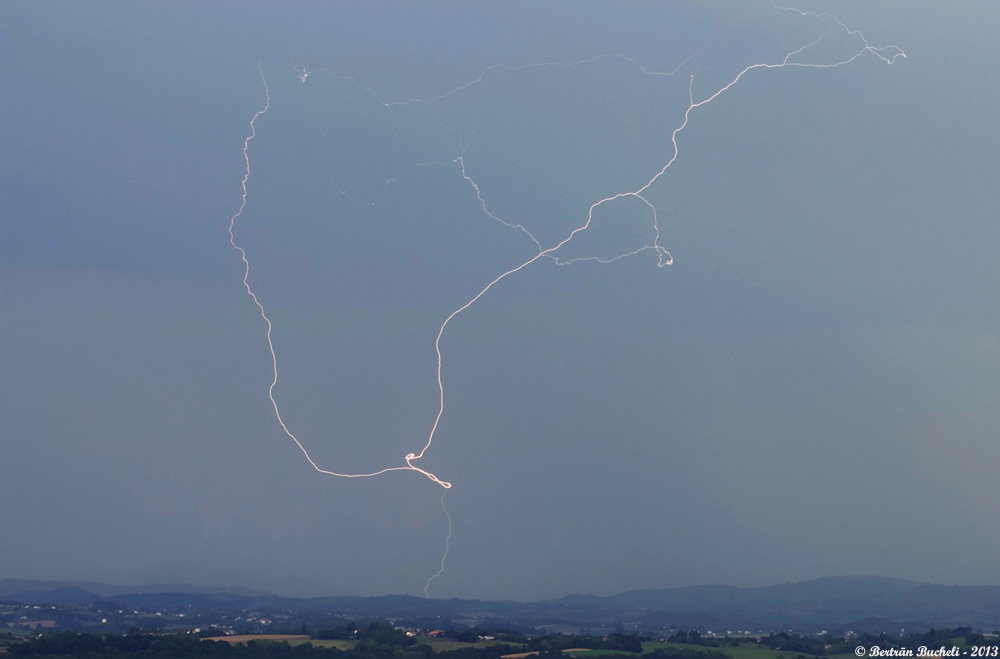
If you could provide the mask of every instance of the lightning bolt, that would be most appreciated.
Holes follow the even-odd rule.
[[[445,489],[440,503],[450,525],[440,570],[427,581],[424,591],[426,595],[432,581],[443,573],[452,535],[452,519],[444,504],[444,496],[452,484],[415,465],[431,447],[445,409],[445,390],[442,377],[443,358],[440,343],[450,322],[503,280],[547,257],[560,266],[582,261],[593,261],[606,264],[651,250],[657,254],[659,267],[673,264],[673,256],[659,243],[660,234],[656,209],[644,195],[668,170],[679,157],[678,135],[689,125],[692,112],[709,104],[729,90],[751,71],[790,68],[831,69],[847,65],[868,51],[889,65],[906,54],[896,46],[873,47],[860,30],[853,30],[829,13],[806,12],[772,4],[778,10],[794,12],[804,17],[831,20],[835,25],[815,40],[787,54],[780,61],[750,64],[726,84],[701,100],[695,101],[694,87],[695,75],[690,75],[689,104],[683,115],[683,121],[671,133],[672,153],[662,167],[635,189],[609,195],[591,204],[587,211],[586,220],[553,246],[545,248],[525,226],[504,220],[489,209],[478,184],[467,174],[464,152],[449,162],[416,164],[401,175],[386,182],[385,188],[419,166],[458,164],[461,177],[470,185],[485,214],[490,218],[523,233],[534,242],[538,251],[529,259],[495,277],[474,296],[447,316],[439,328],[434,343],[437,358],[436,375],[439,394],[438,411],[421,451],[404,456],[403,465],[388,467],[371,473],[351,474],[324,469],[317,465],[304,446],[285,424],[274,396],[274,389],[278,381],[277,359],[271,337],[272,323],[249,283],[250,266],[245,250],[235,242],[234,225],[246,206],[248,180],[250,175],[249,144],[256,134],[255,121],[268,110],[270,100],[269,91],[262,69],[258,66],[265,92],[265,105],[250,120],[250,134],[245,140],[243,150],[246,167],[242,183],[242,202],[237,212],[229,220],[230,243],[240,254],[244,264],[243,284],[267,325],[267,340],[272,360],[272,379],[268,393],[277,421],[286,435],[296,444],[312,467],[322,474],[347,478],[368,478],[395,471],[415,471]],[[609,259],[586,257],[561,260],[555,253],[591,226],[595,210],[604,205],[626,198],[636,198],[651,209],[654,233],[653,242]],[[513,72],[542,67],[574,67],[609,59],[622,60],[645,75],[672,76],[698,54],[694,53],[671,71],[658,71],[646,68],[625,55],[603,55],[573,62],[545,62],[516,66],[497,64],[482,69],[474,79],[429,99],[412,98],[398,101],[385,101],[374,89],[364,86],[351,76],[344,76],[322,69],[311,71],[296,69],[300,80],[304,82],[315,73],[325,72],[333,79],[350,82],[359,90],[371,95],[385,108],[413,105],[429,105],[480,84],[492,71],[503,70]],[[822,64],[794,61],[796,57],[819,43],[834,30],[839,28],[862,43],[861,48],[845,59]]]
[[[394,471],[410,470],[422,474],[445,489],[451,488],[451,484],[439,479],[433,474],[411,464],[411,461],[423,456],[423,450],[420,455],[408,454],[405,458],[406,466],[390,467],[370,473],[354,474],[342,473],[324,469],[317,465],[301,442],[288,428],[281,415],[279,407],[274,397],[274,389],[278,381],[277,359],[271,335],[273,327],[264,307],[250,286],[249,281],[250,266],[245,251],[235,240],[234,229],[235,223],[245,209],[247,194],[247,184],[250,174],[250,161],[248,155],[249,144],[256,134],[256,120],[267,112],[270,102],[269,88],[262,69],[258,66],[265,92],[265,104],[263,109],[258,111],[250,121],[251,134],[245,139],[243,151],[246,167],[242,183],[242,202],[237,212],[230,218],[229,227],[230,242],[234,249],[239,250],[244,266],[243,284],[247,292],[254,302],[267,326],[266,337],[272,361],[272,381],[268,390],[268,395],[271,402],[278,422],[286,435],[294,441],[312,467],[318,472],[328,475],[347,478],[356,478],[371,477]]]
[[[443,511],[448,521],[448,530],[445,543],[445,548],[442,557],[439,571],[430,577],[427,581],[424,588],[425,599],[429,597],[428,590],[432,581],[441,576],[445,569],[445,565],[450,547],[450,541],[452,536],[453,524],[452,518],[445,505],[445,497],[448,490],[442,491],[441,506]]]

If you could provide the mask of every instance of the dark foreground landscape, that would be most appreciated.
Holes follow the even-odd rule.
[[[997,656],[997,636],[974,633],[970,628],[944,629],[903,636],[865,634],[840,636],[830,634],[807,636],[783,633],[755,636],[704,636],[696,631],[680,631],[658,640],[642,635],[617,632],[605,636],[550,634],[525,635],[503,630],[462,629],[418,631],[374,621],[364,628],[353,625],[306,634],[210,637],[195,633],[147,633],[135,629],[126,634],[93,634],[74,632],[44,632],[16,639],[10,634],[0,640],[0,652],[13,657],[76,657],[86,659],[116,658],[120,659],[222,657],[279,657],[357,659],[523,659],[534,656],[543,659],[586,659],[590,656],[653,659],[807,659],[811,657],[833,657],[847,659],[867,653],[871,656]]]
[[[603,636],[613,632],[637,633],[652,638],[666,638],[683,629],[717,636],[758,635],[773,632],[840,636],[887,633],[897,638],[944,628],[968,628],[971,633],[990,633],[1000,628],[1000,586],[942,586],[897,579],[870,577],[842,577],[757,588],[714,586],[632,591],[612,596],[572,595],[553,600],[530,602],[426,599],[409,596],[292,598],[243,589],[210,589],[179,585],[115,586],[94,583],[0,580],[0,631],[21,634],[37,630],[123,633],[137,630],[205,634],[274,634],[280,631],[328,630],[382,620],[421,634],[431,631],[481,629],[505,630],[523,635],[568,634]],[[357,640],[348,635],[339,640]]]

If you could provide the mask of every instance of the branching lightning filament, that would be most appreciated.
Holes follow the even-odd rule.
[[[250,134],[245,140],[243,150],[246,167],[242,183],[242,203],[229,222],[230,243],[240,253],[244,266],[243,284],[267,325],[266,335],[272,361],[272,380],[267,392],[277,420],[283,431],[298,447],[311,466],[320,473],[343,478],[368,478],[396,471],[411,471],[421,474],[447,491],[452,484],[415,465],[431,447],[445,410],[445,390],[442,377],[443,358],[440,343],[450,322],[506,278],[545,258],[559,265],[569,265],[583,260],[606,264],[647,251],[656,253],[659,267],[673,264],[673,257],[660,243],[660,231],[656,209],[644,194],[673,166],[679,154],[678,136],[688,125],[694,111],[710,103],[733,87],[747,74],[753,71],[795,67],[800,68],[831,69],[851,63],[868,51],[889,65],[906,54],[896,46],[873,47],[860,31],[850,29],[835,16],[773,5],[776,9],[792,12],[808,18],[833,21],[834,25],[817,39],[787,54],[780,61],[757,63],[747,66],[726,84],[697,102],[694,91],[695,75],[691,74],[688,89],[688,104],[681,122],[671,133],[672,150],[663,166],[635,188],[607,195],[589,206],[585,220],[560,241],[547,248],[523,225],[505,220],[491,211],[476,182],[467,174],[464,152],[449,162],[416,164],[407,171],[428,164],[443,166],[457,165],[461,178],[469,184],[486,216],[526,235],[538,249],[531,258],[493,278],[473,297],[450,313],[439,327],[434,343],[437,360],[436,375],[439,397],[437,413],[420,451],[406,454],[400,464],[369,473],[343,473],[322,468],[315,462],[301,441],[290,431],[282,417],[274,392],[278,379],[277,359],[271,336],[272,324],[249,282],[250,266],[245,250],[235,241],[234,226],[247,205],[247,184],[250,174],[249,144],[256,134],[256,120],[268,111],[270,103],[269,89],[262,70],[258,66],[265,91],[265,105],[250,120]],[[626,197],[638,199],[652,211],[653,242],[608,259],[590,256],[562,260],[556,252],[591,226],[595,209]],[[372,89],[361,85],[354,77],[338,75],[322,69],[314,71],[298,70],[298,77],[303,82],[316,73],[325,72],[334,79],[352,83],[357,89],[371,95],[385,108],[417,104],[429,105],[480,84],[490,72],[501,68],[512,72],[541,67],[569,67],[582,66],[604,59],[617,59],[639,69],[643,75],[667,76],[676,74],[697,52],[668,73],[646,69],[625,55],[605,55],[569,63],[547,62],[515,66],[498,64],[485,68],[472,80],[431,98],[387,102]],[[820,64],[795,61],[796,57],[822,41],[830,32],[839,28],[850,38],[860,40],[861,48],[843,60]],[[426,582],[425,595],[431,582],[443,573],[451,538],[451,516],[443,509],[448,518],[448,536],[440,570]]]

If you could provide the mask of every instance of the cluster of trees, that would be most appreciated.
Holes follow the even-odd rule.
[[[46,634],[32,640],[8,647],[6,654],[11,657],[57,659],[125,659],[209,658],[238,658],[292,656],[271,654],[267,652],[270,648],[256,642],[252,646],[232,646],[228,643],[205,641],[187,636],[169,635],[107,635],[83,634],[72,632],[62,632],[51,634]],[[294,656],[310,659],[318,655],[300,653]],[[284,648],[292,649],[284,643]]]
[[[952,629],[933,629],[923,634],[914,634],[904,638],[893,635],[868,633],[848,639],[831,635],[819,638],[815,637],[804,637],[794,634],[790,635],[786,633],[770,634],[759,639],[759,643],[775,650],[804,653],[816,656],[847,654],[851,654],[858,645],[867,648],[875,646],[885,649],[896,648],[903,648],[915,650],[921,646],[932,648],[951,645],[957,639],[967,645],[981,645],[986,643],[983,635],[974,633],[970,627],[959,627]]]
[[[729,656],[719,651],[703,650],[697,650],[690,648],[659,648],[644,656],[653,659],[730,659]],[[795,659],[806,659],[803,657],[798,657]]]
[[[847,639],[839,636],[827,635],[822,637],[804,636],[782,632],[759,637],[756,642],[773,650],[800,653],[800,655],[825,656],[852,654],[857,646],[868,648],[875,646],[885,649],[896,648],[904,648],[916,650],[921,645],[931,648],[950,645],[958,639],[959,644],[972,645],[985,645],[985,639],[982,634],[973,633],[970,627],[959,627],[954,629],[931,630],[924,634],[917,634],[904,638],[883,634],[874,634],[868,633]],[[687,631],[681,630],[669,636],[666,640],[673,643],[714,647],[737,646],[748,639],[728,637],[722,638],[705,638],[696,630]]]
[[[458,629],[450,628],[443,633],[444,637],[461,642],[473,643],[478,641],[481,637],[486,636],[493,637],[494,640],[504,643],[516,643],[520,644],[529,642],[529,637],[506,629],[501,629],[481,628],[477,626],[470,629]]]
[[[845,642],[843,638],[827,636],[821,638],[817,637],[803,636],[782,632],[777,634],[772,633],[767,636],[757,639],[760,644],[775,650],[804,653],[819,656],[826,654],[840,654],[853,652],[857,642],[849,648],[839,646]],[[833,644],[838,644],[838,652],[833,652]],[[826,648],[826,645],[831,645],[831,648]]]
[[[392,625],[385,622],[373,621],[366,627],[359,627],[352,622],[345,626],[318,631],[311,634],[312,638],[319,640],[356,640],[360,641],[358,645],[363,648],[369,648],[383,646],[409,646],[415,644],[415,639],[408,636],[404,631],[395,629]]]
[[[687,631],[679,630],[667,638],[668,642],[683,644],[699,645],[709,647],[718,647],[726,645],[734,647],[738,646],[744,640],[727,636],[720,639],[703,637],[698,631],[694,630]]]
[[[413,640],[386,623],[374,623],[366,627],[350,629],[351,637],[361,640],[353,649],[343,650],[313,646],[309,642],[293,646],[285,642],[258,640],[234,645],[224,641],[207,641],[192,635],[171,635],[136,633],[125,635],[110,634],[102,635],[68,632],[51,633],[9,646],[6,653],[9,658],[36,659],[358,659],[501,659],[502,655],[538,649],[542,657],[565,659],[562,649],[573,647],[588,647],[633,652],[641,651],[642,637],[626,634],[612,634],[607,637],[550,635],[528,639],[526,645],[512,646],[504,643],[435,653],[429,645],[413,644]],[[686,649],[680,650],[657,650],[650,655],[650,659],[727,659],[722,653]],[[347,628],[329,630],[333,635],[343,635]]]
[[[640,653],[645,637],[633,634],[615,633],[605,636],[550,635],[530,637],[495,630],[468,630],[468,634],[451,630],[446,636],[457,640],[488,635],[500,640],[517,639],[518,646],[503,642],[483,647],[470,646],[462,649],[435,653],[429,645],[421,644],[386,622],[374,622],[362,628],[352,624],[315,633],[312,638],[355,639],[359,641],[351,650],[317,647],[307,642],[293,647],[286,642],[259,640],[233,645],[224,641],[206,641],[193,634],[150,634],[137,631],[126,635],[109,634],[101,635],[71,632],[48,633],[22,642],[4,638],[6,656],[11,658],[38,659],[359,659],[501,659],[504,655],[538,650],[540,659],[567,659],[562,650],[574,648]],[[938,647],[956,642],[971,645],[984,644],[984,637],[966,626],[954,629],[933,630],[905,638],[868,634],[848,639],[832,636],[818,638],[778,633],[759,638],[760,644],[773,649],[802,653],[795,659],[806,659],[805,654],[815,656],[853,653],[855,646],[894,648]],[[643,655],[643,659],[730,659],[720,650],[668,647]],[[729,639],[704,639],[696,631],[674,633],[668,641],[701,647],[713,643],[729,644]]]
[[[820,655],[824,654],[824,646],[829,642],[825,639],[810,638],[782,632],[757,639],[759,643],[775,650],[813,654]],[[748,641],[748,638],[727,636],[720,638],[714,637],[710,638],[702,636],[697,630],[678,630],[667,638],[666,642],[710,647],[736,647]]]
[[[982,634],[974,633],[971,627],[958,627],[953,629],[944,628],[939,630],[932,628],[924,634],[913,635],[909,640],[916,646],[924,645],[930,648],[943,645],[950,645],[953,639],[961,637],[966,645],[985,645],[985,639]]]
[[[64,632],[44,634],[36,638],[6,647],[6,657],[28,659],[432,659],[498,659],[517,650],[510,646],[500,645],[487,648],[470,648],[453,652],[434,653],[431,647],[423,645],[366,644],[385,630],[378,628],[354,648],[347,650],[314,646],[309,642],[294,646],[285,642],[256,640],[234,645],[224,641],[203,640],[192,635],[111,634],[103,635]]]
[[[549,635],[526,638],[522,641],[524,645],[524,651],[557,652],[572,648],[584,648],[598,650],[608,650],[637,653],[642,653],[642,643],[650,638],[638,635],[621,633],[612,633],[604,637],[600,636],[562,635]]]
[[[554,634],[538,636],[529,636],[502,629],[475,628],[458,630],[451,628],[443,633],[444,637],[461,642],[475,643],[483,636],[490,636],[497,642],[507,644],[517,644],[521,648],[513,652],[537,651],[542,652],[559,652],[572,648],[580,648],[638,653],[642,652],[642,643],[651,639],[645,636],[615,632],[604,636]]]

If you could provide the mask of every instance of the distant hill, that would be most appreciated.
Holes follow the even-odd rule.
[[[101,596],[91,591],[76,587],[65,586],[47,590],[27,590],[0,594],[0,599],[12,600],[31,605],[43,604],[69,606],[87,606],[101,599]]]
[[[192,593],[226,593],[248,597],[269,596],[269,592],[240,587],[201,587],[188,584],[152,584],[133,586],[108,585],[94,582],[72,581],[55,581],[12,579],[0,579],[0,598],[9,598],[13,593],[37,591],[45,592],[61,588],[75,588],[89,591],[101,597],[110,597],[126,593],[160,593],[169,592]]]
[[[872,616],[890,609],[896,603],[909,600],[913,592],[926,585],[914,581],[877,577],[829,577],[799,583],[747,588],[713,585],[655,590],[637,590],[606,597],[573,595],[552,602],[582,609],[603,608],[622,611],[709,613],[719,616],[776,616],[783,619],[793,618],[811,622],[815,617],[827,621],[845,622],[853,618]]]
[[[595,611],[622,614],[650,622],[695,614],[735,624],[739,620],[753,621],[758,627],[775,628],[792,624],[799,627],[833,627],[864,619],[938,626],[973,625],[996,628],[1000,622],[1000,586],[941,586],[900,579],[863,576],[846,577],[829,577],[804,582],[755,588],[741,588],[715,585],[655,590],[637,590],[606,597],[572,595],[550,602],[567,619],[593,619]]]
[[[918,631],[933,627],[971,626],[987,630],[1000,629],[1000,586],[943,586],[883,577],[856,576],[823,578],[799,583],[750,588],[715,585],[680,588],[629,591],[614,596],[572,595],[553,600],[528,603],[455,599],[439,600],[407,596],[290,598],[244,589],[216,589],[182,585],[129,587],[80,582],[59,582],[0,580],[0,599],[12,599],[29,604],[61,604],[88,605],[99,599],[112,599],[129,607],[158,608],[285,608],[355,616],[390,617],[439,617],[487,620],[525,627],[554,624],[577,626],[613,626],[626,623],[648,629],[666,626],[720,630],[765,630],[784,629],[811,630],[898,631],[902,628]]]
[[[923,585],[918,582],[900,579],[877,577],[827,577],[810,581],[753,588],[742,588],[727,586],[703,586],[654,590],[635,590],[608,597],[593,598],[616,608],[639,608],[657,611],[689,610],[706,608],[720,610],[767,610],[774,607],[805,604],[815,602],[851,601],[860,598],[881,598],[901,595]],[[565,601],[575,597],[579,603],[581,596],[570,596],[556,601]]]

